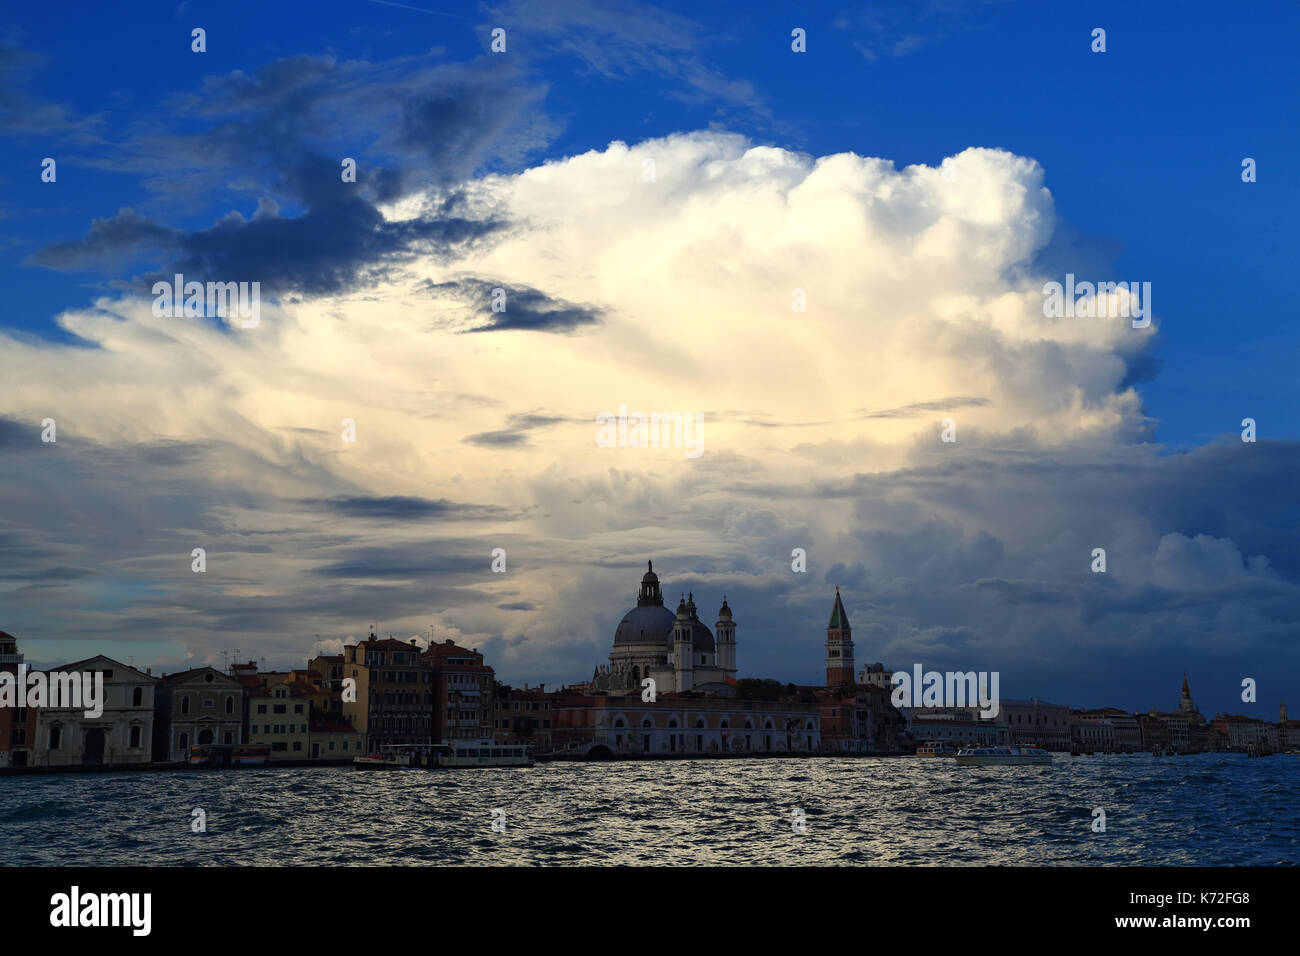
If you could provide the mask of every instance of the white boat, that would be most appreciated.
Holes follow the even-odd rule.
[[[436,757],[438,766],[452,768],[532,766],[535,762],[528,745],[512,745],[470,741],[459,741],[452,745],[442,745]]]
[[[481,741],[458,741],[454,744],[384,745],[378,753],[371,753],[353,758],[354,768],[363,770],[386,769],[416,769],[531,766],[535,763],[529,746],[498,744],[485,740]]]
[[[990,747],[962,749],[957,752],[955,759],[958,764],[979,766],[998,765],[1050,765],[1052,761],[1051,753],[1035,746],[1021,747]]]

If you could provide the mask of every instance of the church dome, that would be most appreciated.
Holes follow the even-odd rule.
[[[641,605],[629,611],[618,625],[614,639],[614,645],[639,644],[643,643],[667,645],[671,639],[672,628],[676,618],[672,611],[661,605]]]

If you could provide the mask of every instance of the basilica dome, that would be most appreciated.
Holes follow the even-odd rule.
[[[657,644],[668,645],[671,641],[672,628],[675,621],[675,615],[662,605],[643,605],[630,610],[618,625],[614,639],[614,645],[637,644]]]

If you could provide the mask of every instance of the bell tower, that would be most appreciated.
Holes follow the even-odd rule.
[[[826,683],[829,688],[844,685],[853,686],[855,682],[854,652],[849,621],[837,587],[833,609],[827,631],[826,650]]]

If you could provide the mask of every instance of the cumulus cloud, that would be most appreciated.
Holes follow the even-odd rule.
[[[969,148],[934,168],[851,154],[812,157],[713,131],[593,150],[510,173],[487,173],[374,202],[384,229],[401,232],[455,192],[465,223],[508,223],[453,256],[411,254],[399,274],[376,274],[266,309],[258,329],[235,330],[213,320],[155,318],[146,299],[107,298],[59,319],[84,345],[0,342],[4,519],[0,560],[20,634],[146,635],[151,628],[193,651],[238,639],[301,657],[303,634],[333,633],[377,617],[394,633],[421,633],[428,624],[488,652],[506,678],[580,680],[603,655],[649,556],[667,587],[735,608],[745,673],[815,681],[833,585],[844,588],[865,661],[1002,669],[1004,694],[1073,687],[1098,704],[1151,684],[1149,669],[1194,653],[1202,663],[1225,659],[1224,626],[1239,634],[1230,659],[1281,654],[1294,673],[1299,563],[1285,476],[1296,467],[1296,447],[1266,442],[1161,456],[1135,386],[1159,368],[1153,353],[1161,317],[1142,330],[1123,319],[1046,318],[1042,288],[1058,223],[1040,166],[1005,151]],[[679,448],[596,447],[596,415],[629,411],[703,413],[703,457],[688,459]],[[40,445],[27,426],[48,415],[59,419],[59,445]],[[266,76],[229,96],[271,97],[291,79]],[[189,572],[190,547],[210,548],[207,577]],[[493,314],[486,286],[520,290]],[[1108,549],[1108,574],[1089,571],[1093,547]],[[808,550],[809,574],[790,573],[794,547]],[[52,621],[41,623],[52,591],[66,596]],[[508,551],[508,573],[490,572],[495,547]],[[42,567],[39,581],[15,579],[14,566]],[[957,443],[940,441],[942,419],[954,420]],[[341,420],[355,421],[356,442],[341,440]]]

